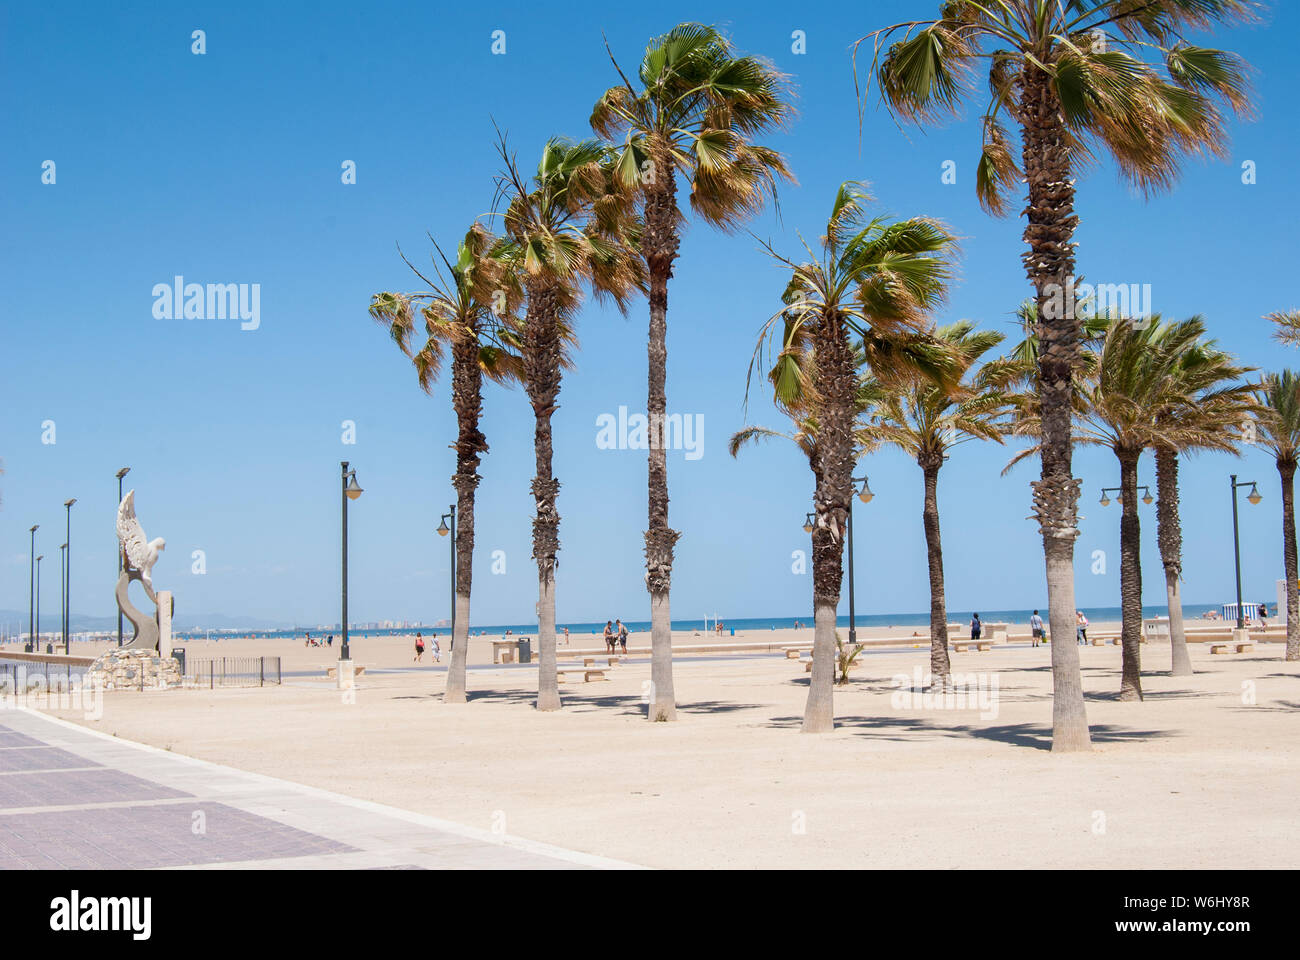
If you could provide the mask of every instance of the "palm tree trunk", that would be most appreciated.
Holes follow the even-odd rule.
[[[459,338],[453,345],[452,397],[458,420],[457,465],[452,481],[457,493],[455,619],[446,684],[443,700],[447,703],[464,703],[466,699],[466,671],[469,630],[475,519],[475,492],[480,479],[477,470],[481,454],[489,448],[479,426],[482,407],[482,372],[478,362],[478,344],[472,329],[469,335]]]
[[[1278,459],[1277,464],[1281,479],[1283,519],[1284,569],[1286,580],[1287,627],[1286,661],[1300,661],[1300,592],[1297,581],[1297,546],[1294,504],[1294,478],[1297,466],[1294,461]]]
[[[1121,701],[1141,700],[1141,643],[1142,619],[1140,552],[1140,524],[1137,505],[1137,468],[1141,450],[1116,450],[1120,461],[1122,509],[1120,537],[1122,621],[1121,630],[1122,662],[1122,676],[1119,697]]]
[[[668,527],[668,496],[665,431],[666,399],[666,337],[667,289],[679,243],[677,228],[679,218],[675,200],[676,186],[671,164],[665,163],[659,168],[668,172],[646,196],[642,248],[646,257],[649,280],[648,388],[647,409],[649,424],[648,480],[648,526],[645,536],[646,583],[651,603],[651,688],[647,716],[652,721],[672,721],[677,718],[672,668],[670,593],[674,546],[680,534]]]
[[[923,524],[926,538],[931,601],[930,619],[932,688],[947,690],[951,684],[943,562],[937,496],[937,477],[943,461],[941,455],[937,460],[929,459],[918,460],[923,469],[925,487],[923,513]]]
[[[529,286],[526,324],[522,339],[526,391],[534,411],[536,474],[531,486],[536,505],[536,514],[533,523],[533,557],[537,563],[539,583],[538,618],[539,682],[536,706],[541,712],[560,709],[556,655],[555,618],[555,569],[559,547],[558,532],[559,518],[556,503],[560,483],[552,475],[553,444],[551,422],[561,384],[561,340],[558,321],[558,297],[547,285],[538,283]]]
[[[1041,479],[1034,484],[1034,510],[1043,537],[1048,597],[1053,678],[1053,752],[1087,751],[1091,747],[1082,688],[1077,645],[1068,641],[1075,629],[1073,550],[1077,532],[1077,505],[1080,481],[1072,477],[1071,401],[1073,372],[1078,360],[1080,324],[1071,311],[1050,310],[1050,301],[1074,283],[1074,246],[1072,238],[1077,219],[1073,211],[1074,186],[1070,167],[1068,137],[1048,75],[1038,67],[1026,67],[1019,112],[1022,125],[1022,160],[1029,196],[1024,239],[1031,249],[1022,257],[1037,300],[1039,343],[1038,391],[1041,403]]]
[[[818,427],[817,444],[820,473],[813,499],[817,525],[813,537],[814,634],[813,665],[802,727],[804,733],[826,733],[834,728],[833,695],[836,649],[836,615],[842,583],[843,551],[855,450],[852,432],[857,381],[853,354],[845,328],[837,316],[822,316],[814,340],[814,390],[818,399],[814,404]]]
[[[1164,570],[1170,626],[1171,656],[1171,675],[1176,676],[1191,676],[1193,672],[1186,641],[1181,600],[1181,529],[1179,511],[1178,466],[1177,453],[1173,448],[1156,449],[1157,485],[1158,498],[1157,509],[1158,541]]]

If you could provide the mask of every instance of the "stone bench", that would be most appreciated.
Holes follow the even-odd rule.
[[[325,668],[326,677],[332,679],[337,677],[337,666],[331,666]],[[354,665],[353,670],[354,676],[359,676],[365,673],[365,666],[359,665]]]
[[[978,652],[990,651],[993,641],[991,640],[986,640],[981,638],[976,640],[969,639],[963,640],[950,640],[951,648],[956,652],[966,652],[971,646],[975,646]]]
[[[620,656],[610,655],[605,658],[609,667],[617,666],[620,661]],[[595,666],[596,657],[592,656],[584,656],[583,659],[584,666],[589,668]]]
[[[1116,636],[1093,636],[1089,641],[1092,646],[1100,646],[1112,643],[1116,645],[1120,645],[1120,639]]]
[[[583,667],[567,667],[557,668],[557,682],[564,683],[567,674],[582,674],[585,683],[594,680],[609,680],[605,675],[607,668],[585,666]]]
[[[1211,645],[1211,654],[1228,654],[1231,648],[1235,648],[1235,653],[1241,653],[1253,650],[1253,642],[1240,642],[1238,643],[1223,643]]]

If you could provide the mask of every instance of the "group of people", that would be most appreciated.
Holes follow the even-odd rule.
[[[629,633],[625,624],[620,620],[607,621],[603,633],[607,652],[616,653],[616,644],[620,647],[622,653],[627,654],[627,641]]]
[[[316,647],[323,646],[332,647],[333,634],[329,634],[326,639],[322,640],[318,637],[314,638],[309,632],[306,635],[305,646],[310,647]]]
[[[425,641],[421,633],[417,631],[415,639],[415,654],[414,661],[418,663],[422,662],[422,658],[426,649]],[[436,632],[431,635],[430,641],[432,658],[433,662],[441,662],[440,652],[441,653],[437,632]]]

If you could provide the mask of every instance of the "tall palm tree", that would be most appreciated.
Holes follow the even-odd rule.
[[[1297,588],[1297,547],[1294,502],[1294,479],[1300,455],[1300,375],[1290,370],[1284,370],[1279,373],[1270,373],[1263,378],[1259,390],[1260,399],[1265,408],[1260,420],[1263,444],[1274,454],[1282,489],[1284,575],[1286,579],[1287,621],[1287,643],[1285,659],[1289,661],[1300,660],[1300,599]]]
[[[973,439],[1002,441],[1004,419],[1012,406],[1012,396],[1003,384],[1002,365],[996,361],[981,368],[954,389],[940,384],[920,384],[910,391],[887,391],[883,400],[872,409],[870,420],[857,431],[863,447],[895,446],[915,459],[924,474],[923,526],[926,539],[931,600],[930,623],[932,684],[946,690],[950,684],[946,603],[937,491],[939,471],[955,445]],[[933,336],[953,346],[964,375],[971,371],[981,356],[1004,340],[1000,333],[976,330],[968,320],[937,329]]]
[[[947,0],[935,19],[896,24],[867,34],[873,50],[871,77],[891,111],[920,125],[956,114],[972,89],[968,82],[980,60],[986,61],[990,100],[982,119],[983,142],[974,177],[979,202],[994,216],[1007,214],[1009,196],[1023,177],[1027,190],[1024,267],[1035,294],[1040,331],[1037,388],[1041,399],[1042,435],[1041,480],[1034,484],[1034,512],[1043,535],[1052,636],[1069,637],[1074,629],[1073,553],[1080,481],[1071,474],[1071,379],[1079,358],[1080,322],[1062,303],[1073,300],[1075,282],[1075,173],[1105,152],[1115,159],[1122,176],[1149,192],[1171,186],[1187,153],[1228,154],[1220,101],[1240,114],[1250,109],[1246,67],[1236,55],[1187,43],[1187,32],[1252,19],[1255,3],[1241,0]],[[1090,750],[1076,646],[1054,642],[1053,646],[1053,751]],[[1018,166],[1004,120],[1020,126],[1021,148]]]
[[[1166,401],[1152,412],[1156,429],[1154,447],[1157,476],[1157,538],[1164,570],[1170,623],[1171,676],[1187,676],[1193,673],[1185,635],[1181,596],[1182,562],[1178,480],[1179,456],[1207,450],[1237,454],[1242,425],[1258,410],[1252,396],[1253,385],[1241,379],[1251,369],[1237,365],[1231,356],[1217,348],[1214,341],[1204,340],[1205,323],[1198,315],[1178,324],[1158,325],[1154,337],[1160,349],[1176,354],[1166,366]]]
[[[814,637],[813,668],[802,727],[806,734],[832,730],[836,614],[842,579],[843,532],[846,528],[852,471],[859,451],[854,431],[860,391],[859,355],[880,383],[893,388],[927,374],[950,386],[960,375],[960,366],[950,349],[925,333],[926,315],[944,299],[956,242],[944,226],[925,217],[894,222],[866,216],[867,195],[861,183],[846,182],[837,190],[819,252],[807,248],[808,260],[797,264],[768,248],[769,254],[790,270],[791,277],[782,298],[784,307],[763,326],[750,374],[780,322],[783,333],[782,346],[770,375],[778,403],[805,402],[815,426],[818,474],[814,493],[813,572]]]
[[[537,508],[533,524],[533,555],[538,567],[539,669],[538,710],[549,711],[560,709],[555,640],[555,570],[559,548],[557,498],[560,484],[553,474],[552,418],[560,391],[565,351],[566,328],[581,302],[584,283],[599,297],[609,297],[624,311],[631,295],[643,286],[641,261],[636,249],[638,235],[633,206],[617,186],[607,152],[601,142],[552,139],[546,143],[534,178],[523,178],[502,137],[498,147],[505,168],[498,177],[496,207],[501,214],[503,236],[492,254],[509,268],[504,276],[516,283],[526,305],[521,340],[522,367],[526,392],[533,409],[536,473],[531,487]]]
[[[623,186],[637,191],[645,227],[641,248],[649,280],[648,391],[649,446],[648,465],[648,526],[645,536],[646,582],[651,604],[652,677],[649,719],[669,722],[677,717],[672,675],[670,594],[674,546],[680,534],[669,527],[665,438],[667,294],[684,219],[677,200],[678,176],[688,185],[691,210],[712,226],[731,231],[762,208],[779,180],[791,177],[783,157],[751,140],[782,125],[790,113],[782,74],[756,57],[738,55],[727,38],[712,27],[686,22],[648,43],[635,85],[614,62],[622,83],[607,90],[594,107],[590,123],[596,134],[616,142],[616,170]]]
[[[482,376],[504,383],[519,379],[518,337],[508,323],[494,314],[491,296],[500,273],[498,262],[487,255],[494,239],[482,226],[476,223],[458,245],[456,262],[444,259],[446,276],[434,261],[436,279],[431,280],[407,261],[413,272],[429,286],[426,291],[407,293],[380,292],[372,297],[369,314],[384,326],[403,353],[413,361],[420,387],[429,394],[440,372],[445,350],[450,349],[452,361],[452,402],[457,416],[456,471],[451,480],[457,494],[455,625],[443,702],[464,703],[475,531],[475,491],[480,479],[476,469],[489,445],[479,426],[482,409]],[[413,347],[417,308],[424,321],[426,340],[418,350]]]

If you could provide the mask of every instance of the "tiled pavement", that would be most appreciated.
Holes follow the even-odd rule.
[[[100,734],[32,710],[0,710],[0,870],[32,868],[71,869],[226,868],[451,869],[623,867],[627,864],[463,826],[305,786],[201,761]]]

